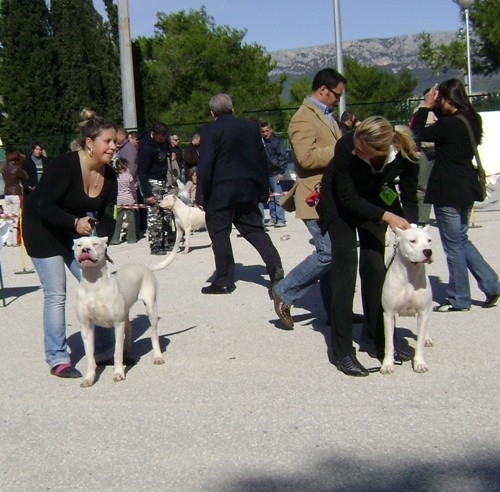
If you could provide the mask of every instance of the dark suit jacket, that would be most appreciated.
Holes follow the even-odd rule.
[[[266,155],[257,123],[236,118],[231,114],[223,114],[202,129],[201,134],[200,154],[198,164],[198,181],[196,197],[196,202],[210,211],[221,209],[236,203],[267,201],[269,193],[268,176]]]

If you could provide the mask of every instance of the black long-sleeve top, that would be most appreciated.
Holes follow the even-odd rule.
[[[412,125],[412,129],[418,141],[435,142],[435,162],[429,178],[424,201],[440,206],[465,206],[470,205],[477,200],[481,200],[481,192],[476,171],[473,166],[472,162],[474,151],[465,123],[454,115],[443,115],[431,126],[425,127],[429,110],[428,108],[421,108],[415,113]],[[475,124],[466,112],[459,112],[454,114],[463,114],[468,120],[473,129]]]
[[[99,221],[97,228],[97,236],[112,238],[115,226],[113,211],[117,198],[117,181],[115,172],[109,166],[105,166],[104,182],[102,190],[97,197],[89,197],[85,192],[78,152],[71,152],[54,159],[43,174],[39,184],[31,194],[25,199],[22,221],[22,227],[23,239],[28,253],[31,257],[42,258],[57,256],[66,256],[72,253],[73,240],[81,236],[74,229],[75,219],[83,217],[89,212],[93,213]]]
[[[404,158],[401,153],[397,153],[392,161],[385,164],[379,172],[375,171],[369,163],[352,154],[354,148],[353,133],[348,133],[337,142],[334,155],[323,175],[319,208],[320,222],[322,231],[326,232],[330,223],[338,216],[355,218],[354,220],[362,222],[367,220],[380,221],[386,210],[406,218],[410,223],[416,223],[418,219],[418,201],[417,197],[418,169],[418,164]],[[396,192],[395,180],[399,176],[399,197],[391,205],[387,205],[379,195],[384,184]]]

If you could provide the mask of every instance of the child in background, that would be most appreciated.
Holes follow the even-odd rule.
[[[128,161],[123,158],[117,158],[113,166],[117,176],[118,187],[117,204],[117,213],[115,231],[110,244],[120,244],[123,221],[125,215],[127,218],[127,230],[126,239],[128,244],[132,244],[137,242],[135,219],[135,209],[123,207],[137,204],[137,197],[136,184],[131,174],[128,169]]]

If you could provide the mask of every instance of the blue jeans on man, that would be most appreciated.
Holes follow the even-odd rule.
[[[43,258],[31,258],[33,264],[42,284],[44,292],[44,304],[43,319],[45,358],[51,369],[61,364],[66,363],[70,364],[70,358],[68,350],[66,335],[66,275],[65,266],[69,269],[76,279],[80,280],[80,270],[72,253],[66,257],[58,256]],[[95,345],[96,361],[105,361],[114,355],[114,330],[95,326]]]
[[[274,225],[285,225],[285,210],[279,205],[279,201],[282,195],[275,196],[271,195],[268,203],[271,220]],[[276,174],[269,176],[269,186],[271,193],[282,193],[282,188],[280,182],[278,182]],[[259,208],[261,212],[263,219],[264,224],[264,204],[259,202]]]
[[[319,280],[321,295],[327,314],[329,317],[331,302],[331,280],[330,275],[332,258],[331,251],[331,242],[328,234],[322,235],[317,219],[308,219],[303,221],[312,236],[315,249],[311,254],[289,272],[282,281],[277,284],[274,289],[279,298],[286,304],[294,305]]]
[[[485,260],[469,239],[467,233],[472,206],[452,207],[434,205],[434,212],[444,251],[446,256],[449,272],[448,301],[456,309],[469,309],[471,305],[471,297],[468,272],[469,270],[478,283],[478,287],[488,297],[496,294],[500,288],[498,275]]]

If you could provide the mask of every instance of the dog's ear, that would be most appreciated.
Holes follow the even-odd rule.
[[[403,229],[401,229],[397,227],[395,229],[396,238],[397,238],[403,234]]]

